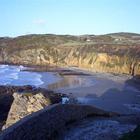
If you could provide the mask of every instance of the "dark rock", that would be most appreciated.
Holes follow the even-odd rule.
[[[56,105],[49,106],[39,111],[27,116],[8,128],[3,131],[0,136],[0,140],[48,140],[53,139],[56,134],[63,130],[66,126],[66,125],[70,123],[70,122],[77,121],[86,117],[90,115],[94,116],[110,116],[117,115],[113,113],[111,114],[107,112],[91,106],[85,105],[64,104],[54,104]]]

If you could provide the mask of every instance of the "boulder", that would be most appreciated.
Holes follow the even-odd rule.
[[[33,94],[29,92],[28,94],[28,92],[23,94],[19,93],[17,93],[17,92],[13,94],[14,100],[12,104],[9,112],[8,115],[6,122],[6,123],[3,127],[3,129],[7,128],[22,118],[32,113],[42,109],[46,106],[50,105],[51,103],[50,99],[45,97],[42,93],[38,93],[34,95]]]
[[[28,86],[12,86],[6,85],[8,86],[1,86],[0,84],[0,132],[1,130],[1,129],[6,120],[6,119],[8,115],[8,113],[11,107],[13,100],[14,100],[13,95],[14,92],[22,91],[26,91],[24,90],[28,91],[31,90],[29,91],[33,90],[33,87],[31,86],[26,85]]]

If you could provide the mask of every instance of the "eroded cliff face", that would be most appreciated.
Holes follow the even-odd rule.
[[[21,36],[20,39],[16,39],[12,41],[11,40],[6,42],[5,41],[6,47],[1,47],[0,54],[0,61],[3,62],[13,63],[18,64],[46,65],[69,66],[75,66],[89,70],[97,72],[105,72],[122,73],[134,75],[139,75],[140,73],[140,48],[139,43],[136,39],[136,42],[132,43],[132,39],[128,39],[123,42],[114,42],[112,38],[107,38],[107,40],[105,40],[106,38],[93,37],[89,39],[88,41],[91,39],[91,42],[89,42],[85,41],[85,38],[75,37],[68,36],[64,37],[60,36],[60,38],[51,38],[50,42],[52,42],[52,44],[45,43],[45,39],[47,40],[48,42],[48,35],[44,40],[40,40],[37,42],[38,37],[33,40],[34,38],[29,36],[29,37],[24,38],[24,42]],[[32,40],[28,41],[27,40],[28,38],[32,38]]]
[[[136,74],[140,74],[140,60],[137,58],[131,58],[131,56],[125,56],[110,55],[106,53],[98,53],[94,52],[86,53],[86,55],[82,54],[80,56],[76,56],[76,50],[72,49],[68,51],[64,50],[65,51],[61,51],[58,49],[56,49],[57,54],[54,53],[53,55],[49,54],[45,49],[30,49],[26,50],[23,50],[15,52],[11,53],[13,54],[8,54],[3,58],[5,59],[1,59],[1,62],[8,62],[10,63],[21,64],[48,65],[69,66],[75,66],[96,72],[110,72],[117,73]]]

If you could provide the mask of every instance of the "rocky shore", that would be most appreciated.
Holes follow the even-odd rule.
[[[30,139],[37,140],[71,140],[75,140],[73,139],[82,140],[92,140],[93,138],[96,140],[117,140],[123,136],[123,135],[128,133],[134,131],[138,123],[138,120],[140,120],[139,116],[120,116],[119,114],[102,110],[95,107],[86,105],[68,104],[56,104],[44,108],[44,109],[40,110],[25,117],[20,120],[13,125],[4,130],[0,135],[0,140],[32,140]]]
[[[74,139],[81,140],[81,138],[84,140],[92,140],[94,137],[97,140],[117,140],[123,136],[123,135],[128,133],[134,131],[138,124],[140,126],[140,119],[139,114],[131,115],[125,115],[112,112],[105,111],[96,107],[88,105],[84,105],[78,104],[75,100],[71,100],[66,103],[68,104],[62,104],[62,97],[65,97],[65,95],[46,90],[46,89],[31,87],[33,86],[0,86],[0,100],[1,106],[0,110],[3,115],[1,119],[1,126],[3,130],[0,135],[0,140],[32,140],[30,139],[38,140],[42,139],[43,140],[49,139],[58,140],[72,140]]]
[[[9,122],[13,124],[14,123],[18,120],[19,120],[25,116],[43,108],[46,106],[57,103],[61,102],[64,95],[65,94],[54,93],[53,91],[49,91],[45,89],[40,88],[36,88],[32,86],[0,86],[0,123],[0,127],[1,129],[3,125],[8,123],[8,125],[9,127]],[[8,119],[8,122],[7,121]]]
[[[38,140],[41,138],[45,140],[46,138],[51,139],[58,139],[62,140],[63,139],[67,140],[80,139],[90,140],[94,137],[97,140],[103,140],[101,139],[110,140],[117,140],[127,133],[134,131],[138,124],[140,126],[140,119],[139,114],[132,114],[126,115],[115,113],[110,112],[112,111],[105,111],[104,108],[100,109],[95,107],[94,102],[89,105],[83,105],[72,95],[79,96],[77,95],[87,94],[88,90],[93,94],[96,88],[93,86],[78,88],[78,92],[72,89],[67,95],[71,98],[68,101],[65,92],[55,93],[46,89],[33,87],[33,86],[28,85],[26,86],[0,86],[0,114],[2,114],[0,117],[0,123],[2,131],[0,138],[0,140],[9,140],[24,139],[29,140],[32,138]],[[108,87],[108,83],[111,87],[114,81],[120,83],[125,81],[125,90],[122,86],[123,90],[121,92],[130,95],[125,91],[129,91],[126,87],[129,85],[135,86],[138,90],[129,89],[133,92],[135,92],[138,97],[139,91],[139,77],[127,78],[125,76],[124,80],[120,75],[102,74],[97,74],[87,73],[83,70],[71,69],[52,67],[48,68],[43,66],[41,67],[38,66],[28,67],[27,71],[38,71],[36,72],[51,71],[56,72],[63,76],[75,76],[73,75],[81,76],[85,76],[98,77],[101,81],[101,83],[99,81],[99,88],[96,84],[95,86],[99,89],[105,88],[100,83]],[[118,94],[119,90],[115,90],[115,92],[111,92],[110,96],[114,93],[117,95],[118,101],[120,100],[120,94]],[[64,97],[66,98],[68,104],[61,104]],[[86,96],[94,100],[95,96]],[[107,95],[107,98],[103,98],[104,103],[109,97]],[[35,137],[30,135],[33,135],[38,132]],[[52,127],[51,125],[57,126],[59,127]],[[113,86],[117,88],[115,83]],[[60,104],[52,105],[57,103],[60,103]],[[137,106],[133,107],[134,110]],[[119,103],[117,102],[117,108]],[[25,124],[28,127],[24,127]],[[44,132],[40,132],[41,129]],[[47,129],[50,132],[46,132]],[[22,137],[23,134],[26,137]],[[30,132],[32,133],[28,133],[27,130]],[[112,104],[107,104],[110,106]],[[58,137],[53,137],[56,135]],[[117,100],[115,99],[113,102]],[[42,112],[41,114],[38,112]],[[33,125],[36,124],[37,126]],[[105,78],[108,77],[108,79]]]
[[[36,140],[40,140],[55,139],[59,133],[65,130],[65,126],[66,127],[73,122],[79,121],[80,120],[89,116],[92,117],[90,116],[96,117],[94,116],[110,117],[118,115],[119,114],[104,111],[94,107],[90,106],[83,105],[65,104],[54,104],[56,105],[49,106],[24,118],[19,121],[15,124],[2,132],[2,133],[0,136],[0,140],[19,140],[17,139],[24,140],[32,140],[30,139]]]

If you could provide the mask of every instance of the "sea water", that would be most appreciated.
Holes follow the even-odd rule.
[[[84,76],[61,76],[56,73],[52,72],[40,72],[26,71],[27,68],[23,66],[2,65],[1,65],[0,66],[0,85],[12,85],[16,86],[31,85],[33,86],[46,88],[51,90],[64,89],[69,89],[77,87],[85,87],[95,84],[95,81],[93,81],[90,79]]]
[[[44,84],[44,83],[42,79],[42,74],[40,73],[35,72],[23,71],[23,70],[27,68],[22,66],[0,65],[0,85],[12,85],[19,86],[26,85],[39,86]],[[46,82],[45,85],[50,84],[57,81],[58,80],[60,79],[52,73],[47,73],[46,71],[45,76],[48,80],[44,81]]]

